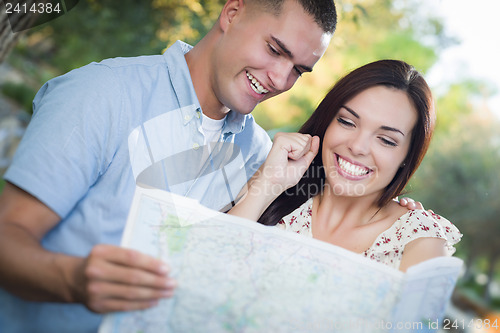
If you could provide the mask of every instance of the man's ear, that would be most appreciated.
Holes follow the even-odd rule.
[[[227,0],[221,12],[221,14],[219,18],[219,22],[220,28],[224,31],[226,31],[227,27],[233,22],[236,16],[242,12],[245,5],[243,0]]]

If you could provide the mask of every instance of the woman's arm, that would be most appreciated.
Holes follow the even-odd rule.
[[[318,152],[319,146],[319,138],[305,134],[295,133],[276,133],[274,140],[273,145],[266,160],[249,181],[247,185],[248,190],[239,202],[227,213],[256,221],[269,205],[283,192],[287,189],[297,184],[311,163]]]
[[[399,269],[405,272],[409,267],[419,263],[433,258],[442,256],[446,256],[446,240],[441,238],[426,237],[422,237],[414,240],[410,242],[405,246],[400,265]]]

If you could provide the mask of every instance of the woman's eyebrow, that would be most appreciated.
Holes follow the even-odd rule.
[[[359,119],[360,117],[355,111],[348,107],[344,105],[342,107],[352,114],[355,117]]]
[[[396,128],[388,126],[383,125],[383,126],[379,127],[383,130],[391,131],[393,132],[397,132],[404,136],[406,135],[400,130]],[[355,117],[358,119],[360,119],[360,117],[355,111],[348,107],[344,105],[342,107],[345,109]]]
[[[399,129],[387,126],[381,126],[380,128],[383,130],[391,131],[393,132],[397,132],[404,136],[406,135],[400,130]]]

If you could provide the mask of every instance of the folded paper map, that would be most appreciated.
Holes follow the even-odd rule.
[[[100,327],[99,333],[191,332],[347,332],[427,332],[435,330],[443,316],[463,263],[460,259],[452,257],[439,257],[413,266],[404,273],[334,245],[208,209],[196,201],[161,190],[137,188],[122,240],[122,246],[136,249],[165,261],[171,268],[171,274],[179,283],[173,298],[163,300],[155,307],[144,311],[122,312],[106,315]]]

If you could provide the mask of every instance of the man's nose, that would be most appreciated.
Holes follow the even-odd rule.
[[[286,91],[292,87],[296,80],[292,80],[291,77],[294,65],[290,60],[286,59],[280,59],[280,61],[277,61],[269,72],[268,75],[270,79],[272,85],[274,89],[281,91]]]

